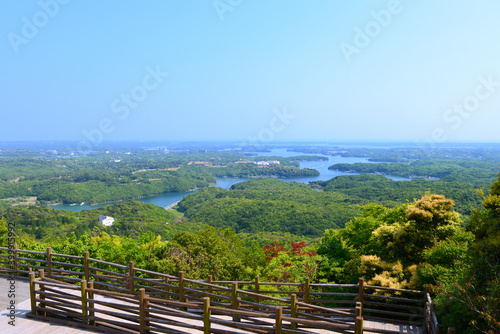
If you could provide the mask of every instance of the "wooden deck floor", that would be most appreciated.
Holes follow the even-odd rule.
[[[0,291],[1,295],[0,300],[1,304],[0,315],[0,333],[5,334],[25,333],[29,334],[31,333],[42,334],[46,333],[50,334],[97,333],[96,331],[67,326],[53,322],[48,322],[36,319],[28,318],[26,316],[30,311],[29,288],[27,281],[16,279],[16,310],[15,327],[9,324],[10,320],[8,316],[9,312],[6,308],[10,301],[8,297],[8,291],[10,287],[10,282],[4,278],[0,278]],[[390,330],[396,333],[405,333],[418,334],[422,333],[422,329],[419,327],[370,321],[365,321],[365,327]],[[201,331],[192,329],[183,328],[182,331],[195,334],[201,333]],[[317,329],[310,332],[321,334],[331,333],[330,331]],[[191,320],[191,324],[202,325],[200,321]],[[245,333],[245,331],[231,328],[231,331],[236,332]],[[222,326],[213,324],[214,328],[226,329]],[[69,293],[75,293],[75,290],[64,290]],[[230,319],[227,317],[218,317],[222,319]],[[111,299],[111,298],[101,296],[102,298]],[[365,333],[371,333],[366,330]]]
[[[11,300],[15,300],[16,304],[29,299],[29,290],[28,281],[17,278],[13,281],[11,281],[7,278],[3,277],[0,277],[0,312],[4,311],[9,304]],[[15,287],[14,290],[14,298],[9,298],[9,294],[13,294],[9,291],[13,291],[10,289],[13,282]]]

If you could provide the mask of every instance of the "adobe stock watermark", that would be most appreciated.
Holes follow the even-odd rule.
[[[6,272],[8,273],[7,283],[9,287],[7,291],[7,297],[9,301],[7,308],[8,312],[6,315],[9,319],[8,324],[15,327],[16,315],[16,302],[15,298],[16,294],[16,260],[17,254],[15,223],[9,221],[8,224],[7,238],[8,244],[8,266],[10,270]]]
[[[297,117],[293,114],[288,112],[286,106],[282,110],[274,109],[273,112],[274,115],[269,121],[268,127],[264,127],[258,132],[256,136],[251,136],[247,137],[247,141],[240,144],[240,147],[245,146],[249,146],[256,147],[267,144],[273,141],[276,135],[284,131],[289,125],[291,120],[295,119]]]
[[[448,134],[452,131],[457,131],[462,125],[465,120],[470,118],[481,106],[481,102],[483,102],[490,98],[497,90],[500,86],[500,82],[495,80],[492,75],[485,77],[481,75],[478,79],[478,83],[473,93],[463,98],[461,102],[456,103],[445,111],[442,118],[446,126],[439,127],[435,127],[431,132],[430,138],[426,140],[417,140],[418,146],[424,150],[435,148],[437,143],[442,143],[448,140]]]
[[[22,25],[20,30],[20,34],[13,32],[8,32],[7,37],[15,53],[20,51],[20,46],[28,44],[30,40],[36,37],[41,29],[47,25],[51,19],[55,17],[59,13],[61,6],[68,4],[71,0],[41,0],[37,2],[41,10],[36,11],[30,18],[25,16],[21,17]]]
[[[213,6],[218,15],[220,20],[222,21],[224,20],[224,16],[227,11],[232,12],[236,7],[240,6],[243,1],[244,0],[214,0],[213,2]]]
[[[125,120],[130,116],[132,110],[137,109],[140,105],[148,96],[151,92],[158,88],[168,75],[168,73],[162,71],[158,64],[154,69],[148,65],[145,69],[146,73],[143,78],[141,84],[135,86],[127,93],[121,94],[119,98],[114,99],[111,103],[110,108],[113,116],[118,118],[121,122]],[[89,130],[85,129],[82,130],[82,134],[86,138],[78,143],[77,151],[90,151],[93,147],[102,143],[104,136],[112,133],[115,129],[116,119],[114,120],[110,117],[105,117],[99,121],[98,126]]]
[[[367,48],[371,44],[372,40],[378,37],[384,28],[390,25],[394,17],[403,11],[403,7],[400,0],[390,0],[387,5],[386,9],[382,9],[378,11],[372,10],[369,15],[374,19],[369,21],[361,28],[357,26],[353,29],[355,34],[352,43],[342,42],[339,46],[342,53],[348,64],[351,63],[353,55],[357,55],[361,53],[362,50]]]

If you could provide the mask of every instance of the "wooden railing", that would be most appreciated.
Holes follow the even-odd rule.
[[[167,333],[183,333],[183,328],[194,329],[207,333],[232,333],[231,329],[241,329],[246,332],[263,333],[311,333],[307,328],[322,328],[338,333],[348,333],[347,331],[356,331],[356,325],[333,317],[329,318],[322,315],[322,307],[313,307],[315,314],[308,314],[303,311],[311,306],[301,307],[299,303],[293,302],[294,297],[288,308],[284,306],[260,305],[258,310],[245,308],[245,302],[241,300],[231,307],[225,307],[217,303],[212,303],[210,297],[203,297],[202,301],[179,301],[166,298],[157,298],[147,295],[144,288],[140,288],[137,294],[118,293],[94,288],[94,282],[81,281],[80,285],[65,283],[45,277],[42,270],[39,277],[35,279],[35,273],[30,273],[31,316],[35,318],[49,318],[67,325],[77,325],[87,328],[97,327],[101,331],[114,333],[128,331],[144,333],[154,332]],[[214,328],[214,325],[224,326],[224,328]]]
[[[257,277],[252,281],[213,281],[211,275],[204,281],[187,279],[182,271],[176,276],[135,268],[133,260],[127,266],[90,258],[88,252],[80,256],[53,253],[51,247],[42,252],[0,247],[0,274],[11,274],[19,277],[32,275],[35,298],[34,310],[36,315],[45,314],[57,315],[58,309],[50,311],[54,307],[84,307],[88,311],[76,312],[82,315],[77,319],[84,324],[93,324],[84,319],[93,320],[95,309],[90,303],[97,303],[90,294],[103,295],[112,295],[135,305],[128,311],[125,306],[107,306],[128,313],[120,316],[122,320],[144,322],[146,318],[152,320],[150,315],[154,313],[159,327],[165,321],[156,317],[163,312],[172,312],[188,317],[208,318],[206,313],[200,314],[208,302],[209,313],[230,315],[236,325],[231,324],[235,329],[244,326],[255,328],[255,332],[270,330],[262,319],[275,319],[273,332],[281,323],[282,332],[306,333],[305,329],[313,327],[329,329],[340,333],[365,330],[378,333],[389,332],[368,327],[365,321],[378,321],[424,327],[428,333],[440,333],[441,328],[437,322],[434,305],[428,293],[416,290],[397,289],[366,285],[361,278],[358,284],[313,284],[308,279],[303,283],[287,283],[263,282]],[[51,284],[70,286],[77,289],[85,289],[78,300],[67,295],[61,296],[52,288]],[[140,296],[153,307],[141,312]],[[208,316],[209,321],[221,324],[222,320]],[[42,302],[43,298],[58,298],[48,303]],[[129,329],[143,331],[133,323]],[[65,317],[76,316],[72,310]],[[39,278],[34,279],[35,271],[39,271]],[[65,306],[55,305],[63,300]],[[65,299],[73,299],[68,304]]]

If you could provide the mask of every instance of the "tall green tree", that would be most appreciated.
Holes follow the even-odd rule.
[[[474,234],[475,239],[471,244],[468,253],[470,261],[464,262],[462,270],[458,271],[455,276],[448,280],[441,280],[439,285],[440,293],[437,298],[444,323],[453,326],[461,326],[468,329],[463,332],[472,333],[500,333],[500,174],[497,180],[491,186],[489,195],[484,198],[483,203],[484,209],[473,212],[467,229]]]

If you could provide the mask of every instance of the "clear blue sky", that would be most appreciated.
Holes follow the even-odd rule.
[[[0,2],[0,63],[1,69],[0,140],[243,140],[258,136],[266,141],[306,140],[325,141],[343,140],[466,141],[500,142],[500,84],[499,1],[423,1],[243,0],[152,1],[82,0],[5,0]]]

